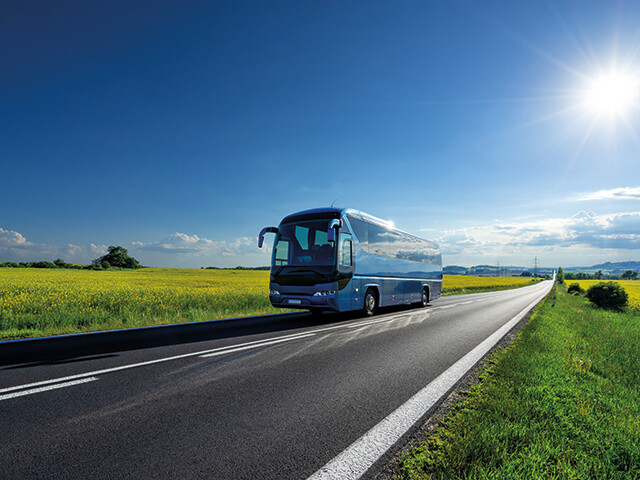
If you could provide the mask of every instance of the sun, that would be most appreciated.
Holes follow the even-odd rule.
[[[631,109],[635,106],[638,99],[639,79],[635,76],[621,72],[613,72],[602,74],[590,80],[589,84],[584,92],[584,104],[585,108],[598,116],[614,117],[623,116]]]

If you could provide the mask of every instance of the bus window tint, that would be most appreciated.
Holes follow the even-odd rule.
[[[359,219],[351,217],[348,217],[350,223],[354,234],[360,244],[365,252],[369,253],[368,240],[368,224],[365,222]]]
[[[309,233],[309,228],[298,225],[295,228],[295,237],[299,244],[302,249],[306,250],[308,249]]]
[[[339,265],[346,266],[352,266],[352,246],[351,235],[347,234],[341,233],[340,238],[339,261]]]
[[[277,243],[275,254],[275,265],[286,265],[290,262],[288,261],[289,247],[289,242],[285,240],[280,239]]]
[[[328,240],[328,235],[326,231],[322,230],[315,230],[315,238],[314,245],[320,246],[327,245],[331,245],[329,241]]]
[[[369,224],[368,232],[369,236],[368,241],[369,253],[377,255],[387,256],[389,251],[388,244],[388,231],[384,228],[378,225],[374,224]]]

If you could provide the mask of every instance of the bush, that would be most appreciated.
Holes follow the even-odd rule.
[[[573,294],[579,295],[583,295],[585,294],[585,290],[581,287],[580,287],[579,283],[571,283],[568,288],[568,293]]]
[[[587,297],[592,303],[601,308],[617,310],[623,309],[628,303],[628,295],[622,286],[615,282],[600,282],[590,287],[587,292]]]

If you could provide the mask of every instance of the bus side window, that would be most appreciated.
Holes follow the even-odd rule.
[[[350,235],[341,235],[341,244],[339,254],[339,264],[343,266],[353,266],[353,243],[351,239]]]

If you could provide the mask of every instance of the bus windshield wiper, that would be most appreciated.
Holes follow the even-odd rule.
[[[289,272],[291,273],[299,273],[308,272],[313,273],[318,276],[322,276],[322,274],[314,270],[306,269],[300,269]]]

